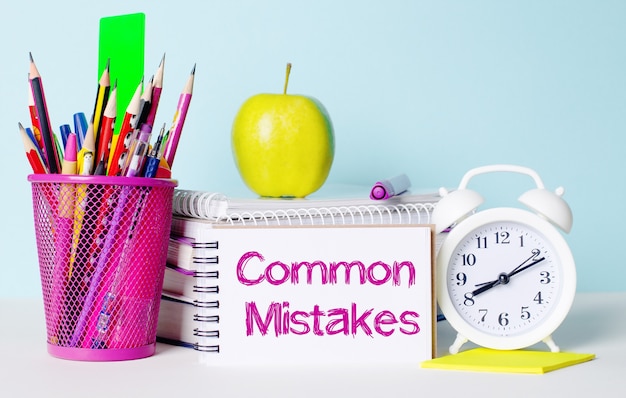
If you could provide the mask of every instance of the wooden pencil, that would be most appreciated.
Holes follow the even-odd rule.
[[[103,72],[99,80],[93,114],[93,122],[95,138],[95,147],[99,148],[99,140],[101,132],[101,125],[103,114],[107,104],[110,94],[111,85],[110,78],[110,59],[109,59]]]
[[[49,117],[41,76],[36,66],[31,53],[29,53],[30,59],[29,79],[33,96],[36,113],[45,149],[46,162],[50,173],[60,173],[61,169],[61,165],[57,148]]]

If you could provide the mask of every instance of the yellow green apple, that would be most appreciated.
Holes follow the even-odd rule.
[[[287,86],[291,67],[288,63],[284,90],[282,94],[257,94],[247,99],[240,108],[234,120],[232,128],[232,147],[236,165],[244,182],[254,192],[263,197],[304,197],[318,190],[328,177],[334,157],[334,134],[331,120],[324,106],[316,99],[309,96],[287,94]]]

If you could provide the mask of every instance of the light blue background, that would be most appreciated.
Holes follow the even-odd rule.
[[[0,162],[5,183],[2,204],[0,297],[36,297],[41,295],[30,200],[29,170],[16,123],[28,125],[27,94],[28,51],[32,51],[43,78],[53,127],[70,122],[74,112],[92,112],[97,82],[98,26],[101,17],[140,12],[146,13],[146,76],[153,75],[164,52],[166,56],[164,90],[155,124],[170,123],[179,94],[194,63],[197,69],[193,98],[173,171],[180,188],[220,191],[235,196],[249,194],[238,175],[230,152],[230,127],[238,107],[247,97],[260,92],[281,92],[286,62],[294,63],[288,92],[312,95],[324,103],[332,117],[336,135],[336,156],[327,184],[368,184],[405,171],[416,189],[455,188],[466,170],[487,164],[512,163],[534,168],[551,190],[563,185],[574,214],[574,228],[567,238],[578,264],[578,291],[623,291],[626,269],[622,257],[624,242],[621,226],[626,222],[624,168],[626,97],[626,1],[343,1],[327,0],[305,1],[103,1],[35,1],[13,2],[0,13],[0,122],[5,144]],[[516,196],[533,187],[531,178],[508,174],[478,177],[470,186],[488,198],[486,205],[516,205]]]

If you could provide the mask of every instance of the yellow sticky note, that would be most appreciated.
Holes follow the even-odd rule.
[[[514,373],[543,374],[558,369],[589,361],[595,358],[595,354],[583,354],[564,352],[551,352],[524,350],[495,350],[484,348],[476,348],[453,355],[449,355],[422,362],[420,367],[435,369]]]

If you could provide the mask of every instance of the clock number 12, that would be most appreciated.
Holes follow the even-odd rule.
[[[506,231],[503,231],[494,233],[495,239],[495,244],[510,244],[511,240],[510,233]],[[487,236],[476,236],[477,246],[478,249],[486,249],[488,246],[488,241]],[[520,235],[519,238],[520,247],[524,247],[524,239],[523,235]]]

